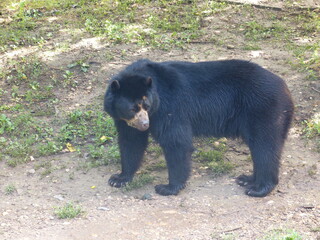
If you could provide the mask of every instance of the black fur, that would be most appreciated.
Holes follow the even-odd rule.
[[[166,62],[158,63],[147,60],[139,60],[126,68],[113,78],[115,87],[109,87],[106,92],[104,104],[105,109],[114,119],[119,135],[122,173],[111,176],[109,184],[118,188],[132,180],[134,174],[138,169],[148,142],[149,132],[163,149],[169,172],[169,184],[156,186],[156,192],[162,195],[175,195],[184,188],[190,172],[191,164],[191,155],[193,151],[192,136],[241,137],[249,147],[251,152],[254,167],[252,176],[240,176],[237,181],[241,186],[246,186],[246,193],[251,196],[258,197],[266,196],[278,184],[279,162],[283,146],[291,123],[293,112],[293,105],[289,91],[284,80],[254,63],[238,60],[219,61],[194,63],[186,62]],[[123,118],[130,118],[129,110],[135,104],[141,100],[143,96],[147,96],[149,108],[150,128],[146,131],[140,131],[127,125]]]

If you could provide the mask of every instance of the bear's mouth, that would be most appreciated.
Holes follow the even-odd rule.
[[[149,127],[149,120],[148,113],[146,110],[142,109],[138,112],[137,112],[133,118],[129,120],[125,119],[124,119],[128,125],[141,131],[146,131]]]

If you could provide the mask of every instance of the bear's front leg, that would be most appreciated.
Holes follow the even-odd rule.
[[[160,143],[163,149],[166,159],[169,177],[169,184],[163,184],[155,186],[155,190],[158,194],[166,196],[169,195],[178,195],[179,191],[185,188],[190,172],[191,166],[191,155],[193,151],[192,140],[192,136],[188,137],[184,136],[185,137],[167,138],[172,140],[170,142],[169,140],[164,144]],[[187,141],[180,141],[185,140]]]
[[[115,121],[115,124],[118,131],[118,141],[120,150],[121,160],[121,173],[112,175],[108,181],[109,185],[118,188],[124,186],[133,179],[135,173],[139,167],[141,162],[143,158],[144,152],[148,144],[148,131],[140,131],[134,128],[130,127],[123,121]]]

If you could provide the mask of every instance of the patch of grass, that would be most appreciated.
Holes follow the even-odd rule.
[[[82,155],[89,157],[86,161],[81,164],[82,169],[87,169],[103,165],[107,165],[112,162],[117,162],[120,158],[120,154],[116,139],[117,133],[112,119],[104,113],[97,111],[89,111],[75,110],[67,115],[67,119],[60,129],[57,138],[59,139],[59,143],[66,144],[70,144],[79,150]]]
[[[206,17],[211,17],[224,11],[228,8],[229,14],[247,14],[250,19],[245,23],[241,23],[246,37],[255,41],[275,37],[281,41],[285,39],[290,41],[298,34],[306,36],[311,36],[320,31],[320,25],[317,11],[305,11],[297,13],[291,12],[287,14],[280,12],[258,10],[248,5],[241,7],[232,7],[225,2],[207,1],[200,1],[196,0],[188,1],[175,0],[149,1],[142,0],[86,1],[67,0],[63,2],[55,0],[49,2],[43,1],[26,0],[22,2],[15,0],[2,3],[4,9],[10,10],[10,16],[13,20],[5,24],[1,34],[3,42],[0,42],[0,48],[14,48],[25,45],[42,45],[47,39],[42,36],[52,36],[56,25],[63,24],[70,32],[76,29],[83,29],[95,36],[102,36],[110,43],[131,43],[167,49],[173,47],[183,47],[187,43],[195,39],[200,39],[204,36],[203,24]],[[46,22],[47,27],[42,34],[37,34],[39,26],[43,25],[46,19],[52,16],[60,17],[59,24]],[[261,20],[261,15],[266,17]]]
[[[109,42],[116,43],[136,43],[140,45],[148,45],[156,47],[165,48],[172,46],[181,46],[192,39],[200,36],[201,20],[201,16],[204,8],[212,10],[219,7],[202,4],[202,6],[195,1],[169,1],[165,0],[156,2],[131,0],[121,1],[117,0],[112,2],[103,2],[103,12],[96,2],[86,9],[86,14],[81,14],[80,17],[87,31],[94,35],[103,36],[107,38]],[[146,9],[154,9],[152,12]],[[109,17],[106,20],[106,12]]]
[[[1,118],[1,130],[2,139],[1,144],[3,147],[0,151],[3,155],[9,157],[8,164],[13,167],[21,163],[29,161],[31,155],[37,156],[41,155],[45,155],[45,147],[38,155],[37,147],[40,143],[43,147],[44,142],[47,142],[53,135],[52,129],[48,127],[48,123],[43,122],[36,119],[31,116],[31,114],[20,114],[10,118],[2,113]],[[54,151],[51,148],[50,153],[57,151],[57,147]],[[47,150],[51,147],[47,144],[46,148]]]
[[[78,83],[74,78],[73,75],[74,77],[74,73],[68,70],[67,69],[63,75],[63,86],[65,87],[69,86],[74,87],[76,87]]]
[[[66,123],[61,127],[59,137],[64,142],[68,142],[81,143],[81,140],[92,137],[94,141],[98,144],[102,144],[112,140],[116,135],[116,131],[111,118],[105,114],[99,111],[86,111],[76,110],[68,114]]]
[[[0,117],[0,135],[5,133],[6,132],[10,132],[14,130],[14,127],[11,121],[12,120],[8,118],[5,114],[1,114]]]
[[[199,160],[203,162],[204,161],[206,166],[216,174],[222,174],[230,172],[234,167],[233,164],[225,160],[224,159],[224,152],[222,152],[215,150],[210,150],[212,151],[204,152],[199,152],[198,157]]]
[[[31,113],[21,112],[18,114],[0,114],[0,134],[1,140],[0,144],[1,148],[0,151],[2,159],[7,159],[8,165],[14,167],[22,163],[29,162],[30,156],[37,157],[51,155],[61,151],[65,148],[66,144],[70,144],[81,152],[89,150],[89,155],[92,162],[93,166],[105,165],[111,162],[117,161],[120,157],[119,150],[116,143],[116,137],[117,133],[113,124],[113,120],[105,114],[99,111],[86,111],[76,110],[64,116],[67,119],[61,119],[58,123],[50,122],[33,117]]]
[[[54,171],[54,167],[53,167],[51,162],[49,161],[44,161],[37,163],[35,166],[35,170],[37,170],[41,169],[43,171],[40,174],[42,178],[49,175],[50,174]]]
[[[251,42],[247,42],[245,46],[244,45],[243,50],[249,50],[253,51],[257,50],[261,50],[261,47],[256,43]]]
[[[108,157],[109,161],[113,161],[112,160],[116,162],[120,159],[120,152],[118,146],[119,145],[111,145],[107,150],[107,159]]]
[[[85,73],[88,72],[88,71],[90,67],[89,63],[88,65],[84,60],[79,60],[73,63],[68,65],[68,68],[80,67],[80,70]]]
[[[152,176],[148,173],[144,173],[142,174],[136,175],[132,182],[128,183],[124,188],[125,191],[131,191],[135,189],[141,188],[148,184],[152,183],[154,181],[155,177]]]
[[[208,162],[219,162],[223,161],[224,156],[224,152],[219,151],[215,150],[210,150],[212,151],[200,151],[198,154],[199,157],[201,161]]]
[[[217,239],[222,240],[236,240],[238,238],[236,234],[234,233],[222,233],[220,234],[213,234],[212,233],[211,238],[215,240]]]
[[[317,150],[319,150],[320,152],[320,113],[316,113],[311,119],[307,120],[304,122],[305,126],[304,130],[303,130],[307,138],[312,139],[315,141],[316,146]]]
[[[312,228],[311,231],[314,232],[320,232],[320,226],[318,227]]]
[[[51,140],[52,139],[48,139],[43,142],[37,144],[36,148],[36,152],[35,156],[48,156],[56,153],[62,150],[63,147],[62,144],[57,141]]]
[[[5,190],[5,195],[12,195],[15,191],[16,193],[16,188],[14,184],[10,184],[6,186],[4,192]]]
[[[281,37],[284,37],[286,32],[287,32],[287,28],[279,22],[272,22],[271,26],[267,26],[255,20],[246,23],[242,26],[244,29],[244,34],[247,39],[252,40],[262,40],[267,39],[273,37],[277,37],[281,35]]]
[[[293,20],[295,25],[296,23],[298,27],[300,31],[299,30],[299,35],[302,36],[311,36],[311,35],[320,31],[320,20],[319,15],[317,11],[309,11],[307,10],[300,14],[298,14]]]
[[[7,83],[10,88],[7,91],[3,92],[3,96],[8,106],[18,106],[17,104],[18,102],[22,109],[22,105],[29,108],[35,107],[34,103],[40,103],[44,105],[42,102],[48,101],[56,97],[53,92],[54,88],[53,84],[50,78],[47,79],[46,77],[48,73],[48,67],[36,57],[32,55],[26,57],[19,57],[13,60],[9,60],[3,72],[2,77]],[[4,109],[5,110],[10,110],[10,108]]]
[[[296,58],[295,62],[291,61],[291,64],[296,68],[303,72],[307,73],[307,79],[310,80],[317,81],[319,77],[320,67],[320,54],[319,56],[320,48],[320,44],[318,43],[310,44],[306,44],[300,45],[291,43],[287,45],[287,49],[288,49],[293,52],[293,54]]]
[[[6,77],[9,84],[13,84],[17,86],[19,86],[25,84],[25,83],[31,87],[29,88],[37,89],[40,87],[39,82],[33,81],[33,80],[37,78],[42,74],[45,69],[45,67],[37,57],[31,56],[27,56],[29,57],[21,57],[14,60],[10,60],[9,64],[13,67],[6,71]]]
[[[100,145],[102,146],[92,145],[88,145],[88,152],[90,159],[90,160],[86,162],[83,167],[87,168],[88,169],[94,167],[96,167],[106,165],[117,162],[120,158],[120,154],[118,146],[115,144],[111,144],[113,145],[106,146]]]
[[[8,17],[9,21],[5,22],[0,29],[0,33],[1,37],[0,42],[0,50],[4,51],[8,49],[14,49],[18,48],[22,46],[37,45],[41,46],[45,40],[42,36],[46,36],[39,27],[44,24],[44,19],[50,15],[59,14],[60,11],[66,11],[76,4],[77,1],[71,0],[62,1],[58,0],[46,1],[42,0],[38,1],[30,0],[23,1],[17,0],[8,0],[0,3],[5,17]]]
[[[300,234],[293,230],[287,229],[288,230],[282,229],[275,229],[277,230],[273,230],[266,234],[267,235],[260,239],[263,240],[302,240],[303,238]]]
[[[203,163],[205,167],[209,168],[212,172],[218,175],[230,172],[234,167],[232,163],[228,162],[225,158],[226,147],[225,143],[221,142],[215,141],[213,145],[214,150],[205,151],[200,149],[198,153],[197,152],[195,157],[199,162]]]
[[[148,166],[147,169],[149,171],[157,171],[162,170],[167,168],[166,162],[165,159],[161,159],[161,160]]]
[[[311,177],[315,177],[317,173],[317,164],[316,166],[315,164],[311,166],[308,171],[308,175]]]
[[[163,153],[163,152],[162,148],[159,145],[152,142],[150,145],[149,143],[149,145],[146,151],[148,151],[146,152],[156,158],[160,157]]]
[[[0,112],[17,112],[23,109],[23,108],[21,104],[17,104],[9,105],[3,104],[5,105],[0,105]]]
[[[70,219],[75,218],[83,214],[84,212],[82,209],[82,207],[73,203],[68,203],[61,207],[56,207],[54,213],[59,219]]]

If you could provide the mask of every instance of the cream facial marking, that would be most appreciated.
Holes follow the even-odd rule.
[[[148,112],[142,108],[141,104],[137,105],[140,107],[140,111],[136,113],[134,117],[131,119],[130,120],[124,119],[128,125],[129,126],[133,127],[141,131],[146,131],[149,127],[149,119]]]

